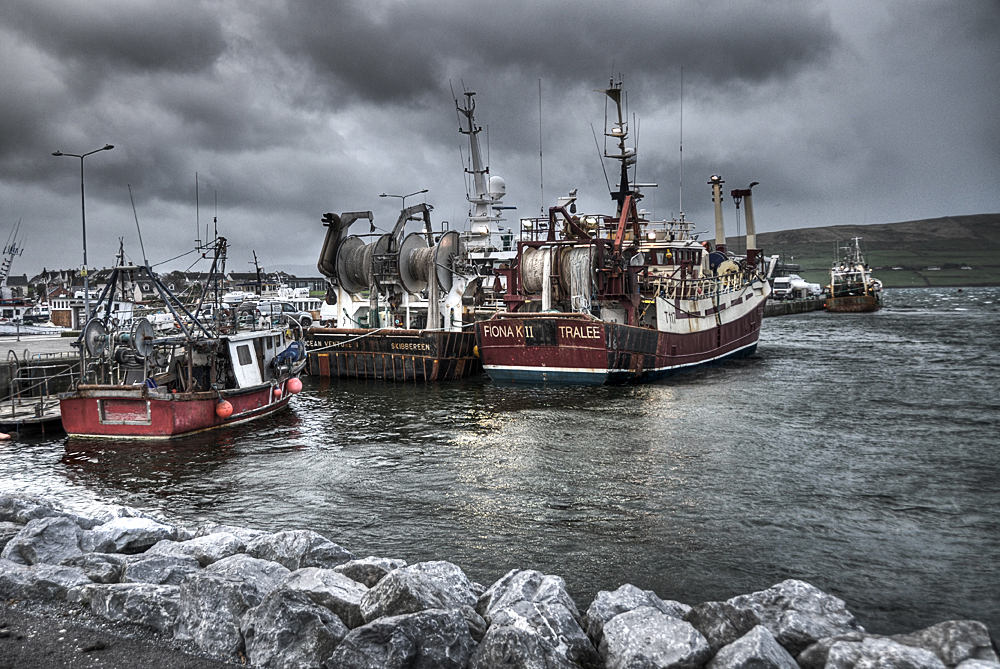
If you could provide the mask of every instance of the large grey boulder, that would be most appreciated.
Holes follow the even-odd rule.
[[[178,612],[179,586],[146,584],[107,584],[88,586],[91,610],[94,614],[112,621],[137,623],[168,635],[174,627]]]
[[[704,602],[693,607],[683,616],[684,620],[691,623],[707,640],[713,654],[717,653],[721,648],[735,641],[760,624],[760,619],[753,609],[739,609],[725,602]]]
[[[122,555],[106,553],[85,553],[80,555],[64,559],[59,564],[79,569],[92,581],[96,583],[118,583],[121,579],[121,575],[125,565],[126,557]]]
[[[0,554],[0,558],[28,565],[43,563],[57,564],[64,559],[74,557],[81,554],[80,542],[83,532],[79,526],[70,519],[56,516],[30,520],[20,532],[8,542]]]
[[[407,566],[406,561],[402,560],[369,556],[365,558],[352,560],[334,567],[334,570],[364,585],[368,588],[374,587],[380,580],[393,570]]]
[[[663,612],[656,608],[647,606],[617,615],[604,626],[600,650],[601,657],[605,660],[607,669],[631,669],[635,667],[662,669],[696,669],[702,667],[712,657],[707,641],[691,624]]]
[[[0,559],[0,599],[10,599],[26,597],[31,585],[31,581],[29,575],[29,568],[23,564],[4,559]]]
[[[839,641],[830,648],[825,667],[829,669],[945,669],[945,666],[935,654],[927,650],[902,644],[887,638],[866,637],[861,642]]]
[[[823,592],[810,584],[799,580],[789,579],[762,591],[732,598],[726,602],[736,608],[753,610],[779,643],[794,656],[816,641],[826,637],[855,632],[864,632],[863,628],[854,616],[847,610],[843,600]]]
[[[457,610],[432,609],[404,615],[384,617],[353,630],[347,635],[324,665],[325,669],[463,669],[467,667],[475,646],[462,613]]]
[[[802,669],[824,669],[831,647],[839,641],[860,642],[867,638],[881,638],[881,637],[860,632],[846,634],[823,638],[804,649],[795,659]]]
[[[198,538],[215,534],[222,533],[231,534],[237,537],[246,544],[250,543],[252,540],[269,533],[262,530],[253,529],[238,526],[209,524],[199,527],[194,533],[194,538]]]
[[[291,570],[295,570],[306,567],[332,568],[355,558],[353,554],[319,534],[308,530],[290,530],[260,536],[250,541],[246,547],[246,553],[251,556],[276,562]]]
[[[968,659],[956,665],[956,669],[1000,669],[1000,663],[976,659]]]
[[[585,614],[585,628],[588,635],[595,644],[600,644],[603,626],[616,615],[645,606],[651,606],[672,617],[681,618],[692,608],[684,604],[670,600],[663,600],[650,590],[642,590],[631,584],[625,584],[613,591],[599,591]]]
[[[164,539],[177,539],[177,529],[148,518],[136,517],[120,517],[98,526],[82,535],[81,546],[85,552],[124,553],[138,553],[144,551]]]
[[[495,625],[490,627],[474,653],[469,665],[469,669],[494,669],[498,667],[508,667],[520,669],[580,669],[580,665],[567,659],[566,655],[553,648],[537,631],[508,626]]]
[[[48,500],[39,500],[25,496],[9,495],[0,495],[0,521],[12,522],[17,524],[24,525],[34,519],[54,517],[63,517],[71,520],[83,529],[89,529],[101,523],[102,521],[61,510],[56,503]]]
[[[234,534],[226,532],[220,532],[184,541],[162,540],[147,550],[146,554],[178,556],[184,556],[196,559],[203,567],[225,558],[245,551],[246,543]]]
[[[891,639],[903,644],[920,648],[933,652],[945,665],[954,666],[968,659],[976,659],[995,663],[1000,661],[993,647],[988,628],[982,622],[970,620],[955,620],[943,622],[913,633],[892,636]]]
[[[65,600],[68,591],[74,588],[93,583],[81,570],[71,567],[47,564],[39,564],[28,569],[27,576],[30,582],[30,589],[25,593],[35,599],[50,600]]]
[[[367,623],[384,616],[395,616],[430,609],[460,609],[463,605],[474,606],[477,600],[470,581],[458,566],[446,561],[432,561],[418,563],[392,571],[363,596],[360,607],[362,616]]]
[[[24,527],[22,524],[6,521],[0,521],[0,553],[6,547],[7,543],[17,535]]]
[[[313,602],[330,610],[349,628],[353,629],[364,624],[364,619],[361,612],[361,602],[368,590],[364,585],[334,570],[309,567],[294,571],[281,587],[285,589],[301,592]]]
[[[250,609],[259,605],[265,596],[286,580],[290,573],[285,567],[273,562],[257,559],[244,554],[238,554],[219,561],[186,578],[180,586],[178,614],[174,634],[176,638],[192,641],[205,652],[235,658],[245,649],[240,627],[243,616]]]
[[[253,665],[275,669],[297,669],[301,667],[318,667],[329,657],[349,631],[340,619],[330,610],[314,603],[304,593],[285,589],[277,589],[266,595],[260,605],[248,611],[241,622],[248,658]]]
[[[490,626],[481,644],[487,647],[480,653],[477,662],[485,667],[486,657],[508,656],[512,661],[532,664],[540,657],[558,665],[568,663],[583,666],[598,664],[599,658],[595,647],[583,630],[578,609],[567,592],[562,578],[531,570],[515,570],[509,572],[486,590],[479,598],[476,609]],[[503,627],[510,627],[532,635],[530,640],[522,633],[501,632]],[[511,645],[518,638],[524,643],[523,654]]]
[[[199,562],[192,557],[180,555],[151,555],[146,553],[127,557],[120,581],[124,583],[147,583],[161,585],[179,585],[189,575],[195,573],[201,569]]]
[[[762,625],[757,625],[745,635],[721,649],[707,665],[708,669],[800,669],[795,660],[774,638],[770,631]]]

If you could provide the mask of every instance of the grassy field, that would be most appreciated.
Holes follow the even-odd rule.
[[[875,225],[843,225],[763,233],[758,235],[758,244],[767,255],[779,254],[784,262],[800,264],[802,278],[825,285],[829,281],[829,269],[835,257],[836,249],[854,237],[859,237],[873,275],[887,287],[952,286],[975,286],[1000,285],[1000,214],[984,214]],[[740,237],[727,239],[730,248],[744,248],[745,238]]]

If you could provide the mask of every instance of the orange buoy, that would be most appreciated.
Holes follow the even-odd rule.
[[[280,398],[282,393],[281,388],[279,387],[275,387],[273,393],[275,397],[276,398]]]
[[[216,414],[221,418],[225,419],[230,417],[233,413],[233,407],[231,403],[225,400],[220,399],[216,407]]]
[[[296,378],[291,378],[287,383],[287,388],[290,393],[295,394],[299,393],[302,389],[302,383],[300,379]]]
[[[11,435],[6,433],[0,433],[0,441],[6,441],[11,439]]]

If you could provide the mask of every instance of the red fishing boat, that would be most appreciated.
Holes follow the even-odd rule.
[[[148,267],[128,266],[121,263],[115,267],[109,285],[99,299],[95,313],[106,300],[113,300],[117,288],[124,288],[142,270],[153,281],[176,321],[181,333],[157,337],[150,322],[142,317],[130,325],[116,323],[111,317],[90,319],[76,344],[81,350],[84,379],[72,391],[59,395],[63,427],[70,436],[141,439],[148,438],[167,438],[244,422],[281,409],[302,386],[298,376],[305,364],[305,347],[294,327],[241,330],[238,322],[223,310],[215,310],[218,318],[206,323],[195,315],[204,311],[200,302],[193,313],[164,286]],[[211,276],[215,276],[220,257],[224,263],[225,238],[218,238]]]
[[[766,277],[773,267],[755,246],[751,188],[730,191],[738,206],[745,201],[748,252],[742,258],[726,252],[722,208],[722,179],[714,175],[710,181],[716,213],[716,245],[698,241],[685,217],[654,223],[636,208],[642,193],[630,182],[629,167],[635,163],[635,151],[624,143],[629,132],[622,112],[620,84],[613,84],[605,93],[617,104],[618,120],[606,135],[618,142],[617,153],[604,154],[621,162],[619,190],[611,195],[619,203],[616,216],[576,215],[575,192],[550,209],[548,219],[522,219],[522,234],[513,263],[496,271],[507,279],[506,310],[476,324],[478,350],[485,370],[495,382],[599,384],[647,381],[755,352],[765,303],[771,291]]]

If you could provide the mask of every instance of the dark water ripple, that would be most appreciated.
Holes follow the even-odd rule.
[[[976,618],[1000,631],[1000,461],[996,438],[1000,421],[1000,288],[887,290],[885,310],[867,315],[806,314],[766,320],[757,356],[659,384],[620,388],[505,388],[480,380],[434,386],[392,386],[376,383],[308,383],[290,411],[243,427],[159,445],[65,440],[18,442],[0,446],[0,489],[61,496],[82,510],[111,502],[138,506],[187,524],[209,520],[269,528],[312,527],[360,554],[455,561],[479,582],[490,583],[512,567],[530,567],[561,575],[583,607],[597,591],[629,582],[688,603],[725,598],[797,576],[845,599],[869,630],[886,633],[915,629],[949,618]]]

